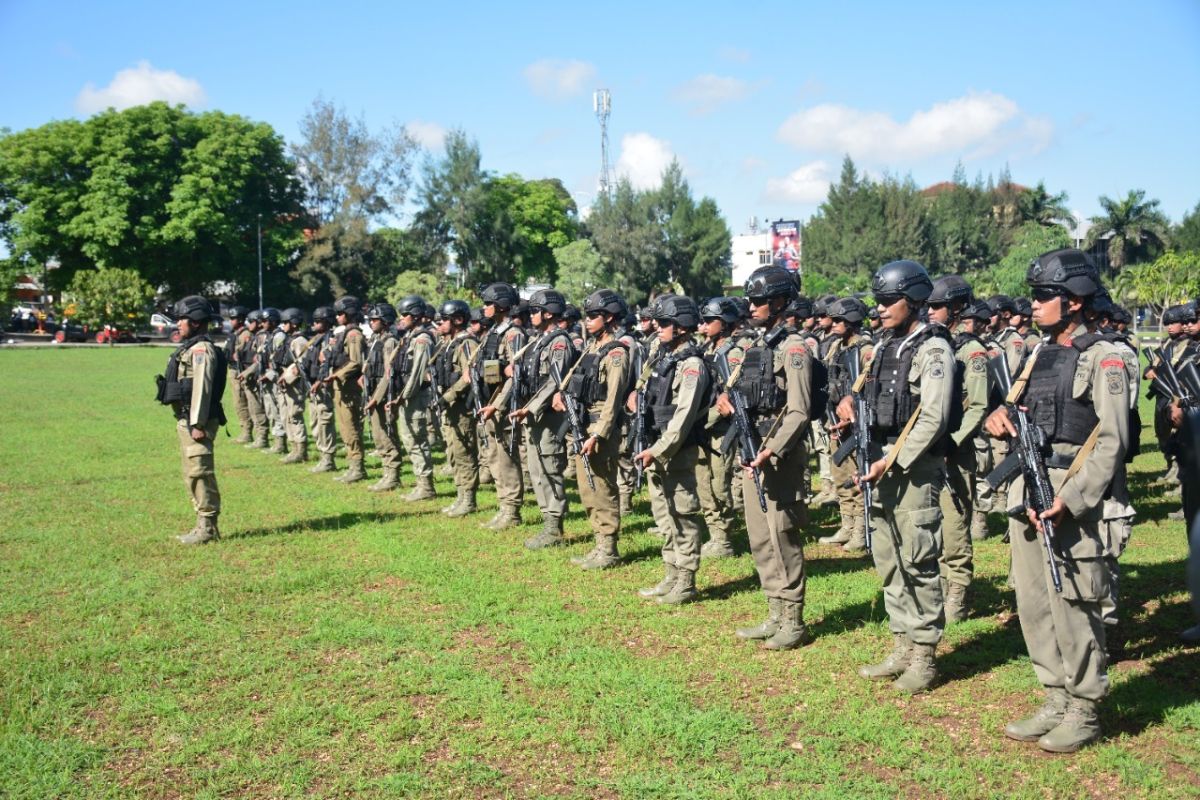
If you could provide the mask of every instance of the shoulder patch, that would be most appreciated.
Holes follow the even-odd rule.
[[[1107,358],[1102,360],[1100,364],[1101,368],[1119,367],[1123,368],[1125,364],[1124,360],[1119,358]]]
[[[562,341],[558,341],[553,345],[552,350],[557,351],[565,350],[567,347],[566,343]]]
[[[986,371],[987,361],[981,352],[978,356],[973,356],[969,358],[971,371],[981,373]]]

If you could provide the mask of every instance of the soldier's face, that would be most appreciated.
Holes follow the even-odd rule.
[[[606,327],[607,318],[604,312],[592,312],[587,315],[585,321],[585,328],[588,334],[592,336],[598,336]]]
[[[659,323],[658,340],[663,344],[670,344],[675,337],[676,327],[673,322],[663,321]]]
[[[950,311],[949,306],[943,303],[931,304],[928,305],[929,315],[929,321],[948,326],[950,318]]]
[[[188,318],[182,317],[177,322],[180,334],[184,339],[189,338],[196,335],[198,325]]]
[[[1180,336],[1183,332],[1184,327],[1182,323],[1171,323],[1166,326],[1166,330],[1169,336],[1174,337]]]
[[[700,329],[702,334],[709,338],[717,338],[723,333],[724,327],[722,320],[719,318],[712,318],[702,322]]]
[[[844,320],[837,319],[832,320],[831,331],[834,335],[841,337],[846,337],[850,331],[850,325]]]
[[[494,319],[499,311],[498,307],[493,303],[485,303],[483,307],[484,316],[490,319]]]
[[[896,329],[908,322],[913,315],[913,309],[908,300],[900,295],[876,296],[877,305],[881,326],[886,329]]]

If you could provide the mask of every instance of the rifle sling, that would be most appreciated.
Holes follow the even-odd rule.
[[[1013,383],[1011,388],[1006,398],[1006,403],[1011,404],[1016,404],[1024,392],[1033,369],[1036,358],[1032,356],[1027,359],[1026,365],[1017,379]]]
[[[1089,436],[1073,459],[1064,478],[1064,483],[1076,475],[1082,467],[1087,458],[1095,448],[1098,441],[1101,425],[1098,423],[1092,430]]]
[[[905,443],[920,414],[922,404],[918,403],[912,414],[899,435],[895,443],[886,458],[881,476],[886,475],[895,461],[901,449]]]

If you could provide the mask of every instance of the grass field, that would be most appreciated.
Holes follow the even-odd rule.
[[[1131,482],[1141,517],[1123,565],[1125,650],[1111,670],[1113,691],[1103,707],[1106,740],[1074,757],[1054,757],[1002,737],[1003,724],[1036,708],[1040,696],[1004,581],[1008,551],[998,536],[979,545],[976,615],[949,629],[939,652],[942,682],[931,694],[910,699],[854,676],[856,666],[883,656],[889,645],[877,577],[866,561],[812,544],[806,616],[818,639],[800,651],[776,654],[734,639],[732,627],[759,619],[765,610],[749,555],[702,566],[700,602],[674,610],[645,603],[634,591],[659,580],[661,564],[643,496],[621,544],[627,563],[601,574],[583,573],[565,559],[589,548],[586,518],[576,502],[567,523],[571,547],[531,554],[520,543],[537,529],[533,502],[525,508],[526,529],[498,534],[477,529],[496,505],[488,489],[479,515],[452,522],[438,513],[454,490],[439,478],[440,499],[413,504],[340,484],[219,438],[216,460],[224,504],[220,545],[187,549],[172,540],[192,525],[170,413],[152,402],[152,378],[169,354],[160,348],[1,351],[0,386],[0,797],[779,797],[1195,797],[1200,795],[1200,652],[1177,647],[1176,633],[1191,623],[1183,587],[1185,531],[1165,515],[1179,504],[1152,487],[1163,467],[1157,451],[1139,457]],[[828,509],[814,519],[813,538],[837,526]]]

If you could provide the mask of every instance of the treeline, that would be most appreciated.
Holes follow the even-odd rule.
[[[11,255],[0,266],[8,286],[14,274],[45,275],[54,293],[71,287],[78,273],[102,269],[128,269],[169,298],[202,291],[256,306],[260,231],[265,299],[268,304],[313,306],[345,292],[380,299],[419,290],[428,295],[465,296],[490,281],[559,283],[574,300],[597,286],[616,286],[636,303],[663,287],[703,295],[719,294],[729,272],[730,233],[712,198],[695,199],[677,163],[665,171],[660,187],[640,192],[622,180],[611,197],[601,197],[585,216],[557,178],[532,179],[484,170],[478,145],[464,131],[450,131],[438,156],[422,151],[402,126],[374,132],[329,101],[317,99],[300,124],[301,141],[289,145],[268,125],[216,111],[196,113],[161,103],[102,113],[83,121],[67,120],[0,136],[0,233]]]

